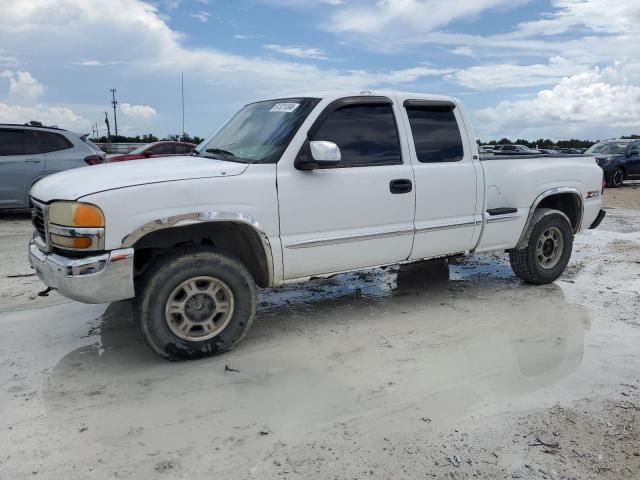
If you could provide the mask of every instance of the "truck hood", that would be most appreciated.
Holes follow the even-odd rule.
[[[54,200],[76,200],[84,196],[98,192],[154,183],[169,182],[211,177],[234,176],[242,174],[247,168],[247,164],[194,156],[178,156],[174,157],[157,158],[117,163],[110,163],[73,169],[48,176],[37,182],[31,190],[31,196],[43,202],[48,202]]]

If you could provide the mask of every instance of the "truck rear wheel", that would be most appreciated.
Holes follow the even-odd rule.
[[[193,359],[212,355],[230,350],[243,338],[253,322],[256,308],[256,287],[252,276],[244,266],[236,260],[220,254],[210,248],[189,248],[161,257],[151,268],[143,280],[143,288],[138,301],[138,316],[144,339],[155,352],[169,359]]]
[[[526,233],[527,246],[522,249],[513,249],[509,251],[510,262],[513,270],[517,277],[529,283],[538,284],[546,284],[555,281],[564,271],[569,261],[572,252],[573,234],[571,223],[565,214],[557,210],[541,208],[536,210]]]

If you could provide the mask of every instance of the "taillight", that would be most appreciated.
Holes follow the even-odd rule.
[[[84,160],[88,165],[96,165],[102,163],[103,163],[103,159],[101,156],[97,155],[92,155],[85,157]]]

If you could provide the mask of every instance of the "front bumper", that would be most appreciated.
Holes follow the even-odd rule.
[[[134,252],[133,248],[120,249],[94,256],[82,258],[69,258],[53,253],[46,253],[39,249],[33,239],[29,245],[29,261],[36,271],[39,278],[48,286],[57,290],[66,297],[80,302],[94,304],[111,302],[135,297],[133,275],[133,267]]]

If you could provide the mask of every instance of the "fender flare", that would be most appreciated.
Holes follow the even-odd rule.
[[[520,249],[525,247],[527,238],[526,238],[529,227],[536,209],[538,206],[544,199],[557,194],[571,194],[578,198],[579,206],[579,214],[574,231],[574,233],[580,232],[584,213],[584,203],[581,192],[575,188],[571,187],[556,187],[542,192],[534,201],[531,207],[521,235],[516,245],[515,249]]]
[[[275,280],[274,275],[274,262],[271,244],[267,235],[260,223],[246,214],[230,212],[206,211],[202,212],[194,212],[168,217],[161,218],[145,223],[123,238],[121,248],[130,248],[141,239],[148,234],[160,230],[191,225],[218,222],[237,223],[249,226],[258,237],[262,246],[264,251],[267,269],[267,276],[270,285],[274,285]]]

